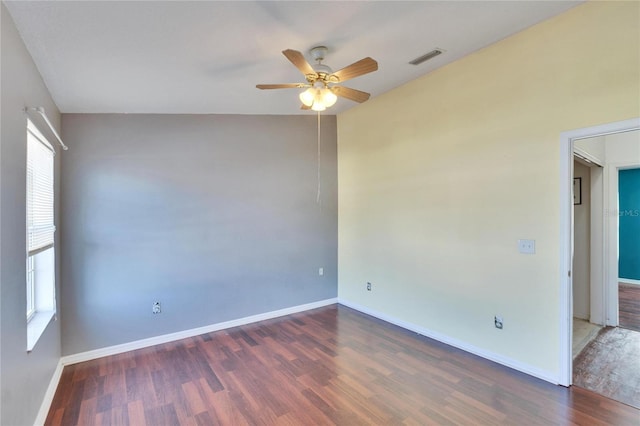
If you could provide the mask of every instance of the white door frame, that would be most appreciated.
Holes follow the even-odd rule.
[[[573,229],[573,202],[572,194],[573,160],[573,146],[575,140],[640,129],[640,118],[627,120],[563,132],[560,136],[560,261],[559,279],[560,283],[560,340],[559,345],[560,367],[558,384],[569,387],[572,383],[572,321],[573,317],[572,294]]]

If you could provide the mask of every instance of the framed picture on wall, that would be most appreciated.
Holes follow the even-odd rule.
[[[574,205],[578,205],[582,204],[581,189],[581,178],[574,178],[573,181],[573,203]]]

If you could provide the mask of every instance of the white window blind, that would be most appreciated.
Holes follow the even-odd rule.
[[[27,242],[29,257],[53,246],[55,229],[54,222],[54,153],[53,149],[32,123],[28,121],[27,144]]]

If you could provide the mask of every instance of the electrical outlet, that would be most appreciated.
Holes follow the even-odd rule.
[[[535,240],[531,239],[519,239],[518,242],[518,249],[520,253],[525,254],[535,254]]]
[[[494,322],[495,328],[499,329],[503,329],[503,318],[500,316],[494,316]]]
[[[161,313],[161,306],[160,302],[154,302],[152,306],[152,312],[153,314],[157,314]]]
[[[366,289],[367,287],[367,291],[371,291],[372,289],[372,284],[369,282],[367,282]]]
[[[323,267],[320,267],[318,270],[318,274],[319,276],[323,276],[324,275],[324,271]]]

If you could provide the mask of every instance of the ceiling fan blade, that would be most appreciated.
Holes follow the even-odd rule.
[[[293,63],[305,76],[310,75],[317,76],[317,74],[310,64],[307,61],[302,53],[298,51],[290,49],[282,51],[282,52],[289,61]]]
[[[370,98],[370,94],[365,92],[350,88],[342,86],[335,86],[330,89],[335,95],[345,98],[349,99],[356,102],[361,103],[366,101]]]
[[[336,77],[338,82],[343,82],[356,77],[378,70],[378,64],[373,58],[368,57],[358,61],[339,70],[331,75],[330,77]]]
[[[261,89],[274,89],[295,88],[301,88],[308,87],[308,85],[303,83],[291,83],[289,84],[260,84],[256,85],[256,88]]]
[[[302,110],[310,110],[311,108],[311,107],[304,104],[302,104],[300,108]]]

